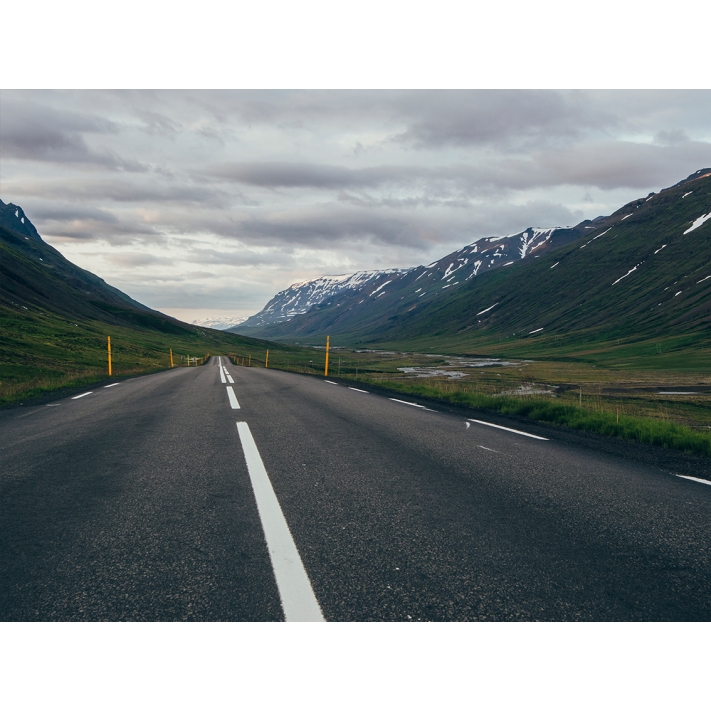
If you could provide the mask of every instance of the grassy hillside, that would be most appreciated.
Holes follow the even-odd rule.
[[[0,405],[17,402],[44,392],[98,381],[107,377],[107,336],[112,338],[113,374],[118,377],[149,372],[170,367],[169,352],[173,348],[175,365],[183,364],[185,356],[203,356],[209,353],[231,354],[234,358],[245,357],[255,365],[264,364],[266,350],[270,348],[272,359],[307,363],[313,356],[311,351],[267,342],[189,325],[143,306],[94,275],[69,262],[55,249],[43,242],[32,225],[16,207],[4,205],[0,221],[0,392]]]

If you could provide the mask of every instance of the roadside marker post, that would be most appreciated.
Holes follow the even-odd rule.
[[[174,366],[173,360],[172,347],[170,350],[170,367],[173,368]]]
[[[269,350],[267,350],[266,353],[265,364],[265,368],[268,368],[268,364]]]
[[[111,344],[110,335],[108,338],[108,375],[112,377],[112,363],[111,348]]]
[[[325,365],[324,375],[327,377],[328,375],[329,359],[330,337],[331,336],[327,336],[326,341]]]

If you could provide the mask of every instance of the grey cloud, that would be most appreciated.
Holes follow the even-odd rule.
[[[655,142],[664,145],[677,145],[689,141],[690,139],[686,132],[680,129],[672,129],[670,130],[663,130],[657,133],[654,138]]]
[[[539,185],[551,186],[567,184],[572,185],[593,186],[606,190],[618,188],[633,188],[643,190],[665,188],[701,168],[711,164],[711,143],[696,141],[663,146],[625,141],[608,141],[599,143],[583,144],[573,147],[566,151],[546,152],[533,155],[526,163],[534,182],[537,178]]]
[[[110,262],[126,268],[136,268],[154,266],[170,266],[174,264],[175,260],[170,258],[160,257],[145,253],[136,252],[132,253],[121,253],[106,255],[105,259]]]
[[[118,131],[116,124],[109,120],[89,114],[57,109],[38,103],[14,100],[3,97],[0,107],[0,139],[4,158],[61,163],[77,163],[136,172],[147,170],[146,166],[135,160],[124,159],[108,151],[98,152],[91,149],[85,141],[84,134],[112,134]]]
[[[471,241],[479,237],[515,231],[530,225],[546,227],[582,221],[582,214],[570,210],[559,204],[543,201],[530,201],[522,206],[501,202],[473,205],[469,212],[441,209],[433,213],[413,214],[409,209],[395,210],[356,208],[338,203],[282,212],[266,212],[253,216],[236,216],[230,221],[202,223],[204,227],[218,235],[235,239],[242,243],[271,247],[287,248],[306,247],[337,250],[360,249],[372,245],[397,247],[412,252],[425,251],[442,244]],[[184,225],[185,230],[193,229],[192,225]]]
[[[123,203],[173,203],[183,205],[201,205],[209,207],[224,208],[234,205],[256,205],[257,202],[248,198],[239,191],[233,189],[228,192],[213,185],[208,186],[195,183],[188,183],[171,180],[160,182],[154,180],[132,181],[109,179],[98,180],[83,178],[76,179],[46,180],[27,182],[6,182],[4,188],[9,195],[41,197],[43,199],[53,199],[79,201],[109,201]]]
[[[233,163],[217,165],[208,170],[208,174],[221,179],[255,186],[271,188],[313,188],[330,190],[356,186],[363,187],[375,187],[387,182],[400,182],[406,177],[406,172],[402,167],[392,166],[381,166],[373,168],[350,169],[342,166],[307,163],[275,162],[261,162],[259,163]]]
[[[54,204],[48,201],[29,204],[32,220],[43,237],[88,241],[100,239],[116,244],[126,244],[136,241],[145,240],[149,236],[152,241],[163,240],[162,236],[155,228],[134,217],[118,216],[105,209],[95,208],[89,205],[61,204]]]
[[[213,177],[242,184],[273,189],[292,188],[334,191],[383,188],[388,186],[420,189],[438,202],[455,197],[457,207],[465,203],[467,197],[495,190],[523,190],[544,186],[577,185],[604,189],[662,187],[669,181],[675,182],[680,174],[686,175],[711,162],[711,143],[681,140],[680,133],[671,133],[665,140],[665,145],[608,140],[536,151],[523,156],[489,155],[454,165],[434,167],[423,165],[386,165],[355,169],[334,165],[277,162],[224,164],[212,167],[208,172]],[[425,198],[409,196],[404,201],[414,200],[421,205],[426,204]],[[350,201],[370,202],[366,197],[349,196]]]
[[[142,303],[155,308],[200,308],[219,309],[250,308],[256,313],[275,292],[273,287],[268,291],[256,292],[251,284],[237,285],[190,283],[183,279],[175,279],[174,283],[164,282],[157,284],[153,281],[146,283],[116,279],[110,282],[118,288],[129,293]]]
[[[139,117],[143,122],[148,133],[152,135],[166,136],[172,138],[182,129],[182,125],[170,117],[156,111],[144,110],[139,108],[136,112]]]
[[[290,250],[280,249],[276,251],[262,252],[257,252],[250,250],[228,251],[213,249],[195,248],[189,251],[188,259],[193,263],[198,264],[228,265],[238,267],[247,267],[264,266],[295,267],[295,262]]]
[[[448,145],[461,146],[494,144],[515,145],[521,143],[548,143],[552,140],[575,138],[591,130],[600,131],[618,127],[621,122],[612,112],[596,107],[586,94],[579,92],[516,91],[441,91],[408,93],[399,97],[397,103],[409,125],[405,131],[395,136],[394,140],[420,148],[437,148]]]
[[[426,228],[410,218],[392,214],[383,214],[379,211],[357,210],[346,207],[322,206],[315,208],[251,217],[241,220],[231,233],[241,240],[268,244],[283,243],[289,245],[306,245],[323,248],[333,247],[337,244],[353,240],[369,242],[379,242],[425,248],[433,237],[431,228]]]

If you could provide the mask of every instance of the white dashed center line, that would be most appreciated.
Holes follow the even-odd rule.
[[[240,406],[235,395],[232,387],[228,386],[226,388],[231,408],[234,409],[240,409]]]
[[[113,387],[119,384],[120,383],[113,383],[103,387],[108,388]]]
[[[225,385],[226,381],[224,373],[222,367],[220,367],[220,373],[221,383]]]
[[[296,546],[250,430],[247,422],[237,422],[237,427],[256,501],[286,621],[324,622],[324,618]]]
[[[338,384],[332,381],[326,380],[324,382],[331,384],[337,385]]]
[[[528,433],[513,429],[491,423],[469,418],[469,421],[514,433],[536,439],[541,440],[548,441],[548,438],[542,437]]]
[[[390,400],[403,404],[405,404],[419,408],[426,409],[425,406],[410,402],[404,401],[397,399],[393,398],[389,398]]]
[[[226,377],[227,377],[227,381],[231,384],[234,384],[234,381],[230,374],[225,371]]]
[[[365,393],[367,394],[369,392],[364,390],[349,386],[347,388],[358,392]]]
[[[70,399],[76,400],[74,399],[79,399],[86,396],[90,394],[94,391],[90,391],[73,397]]]
[[[682,478],[700,483],[708,485],[711,485],[711,481],[698,478],[690,476],[680,475],[675,475],[679,478]]]

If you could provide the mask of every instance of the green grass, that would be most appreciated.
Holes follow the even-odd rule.
[[[150,373],[169,368],[172,347],[175,366],[180,366],[186,356],[203,358],[209,354],[230,355],[234,358],[250,358],[255,366],[263,365],[267,348],[276,362],[288,360],[296,364],[305,363],[314,358],[313,350],[269,343],[232,334],[186,325],[170,333],[148,328],[113,325],[93,320],[72,319],[37,309],[22,312],[0,306],[0,406],[21,402],[27,399],[64,388],[85,386],[107,379],[107,336],[111,337],[112,347],[113,377],[118,378]]]
[[[486,395],[457,390],[448,392],[435,386],[416,383],[401,383],[379,379],[362,378],[360,382],[368,382],[412,395],[417,395],[466,406],[563,426],[575,429],[703,455],[711,457],[711,435],[704,434],[685,426],[650,418],[628,416],[602,411],[595,411],[573,405],[555,402],[545,397],[527,396],[523,397]]]

